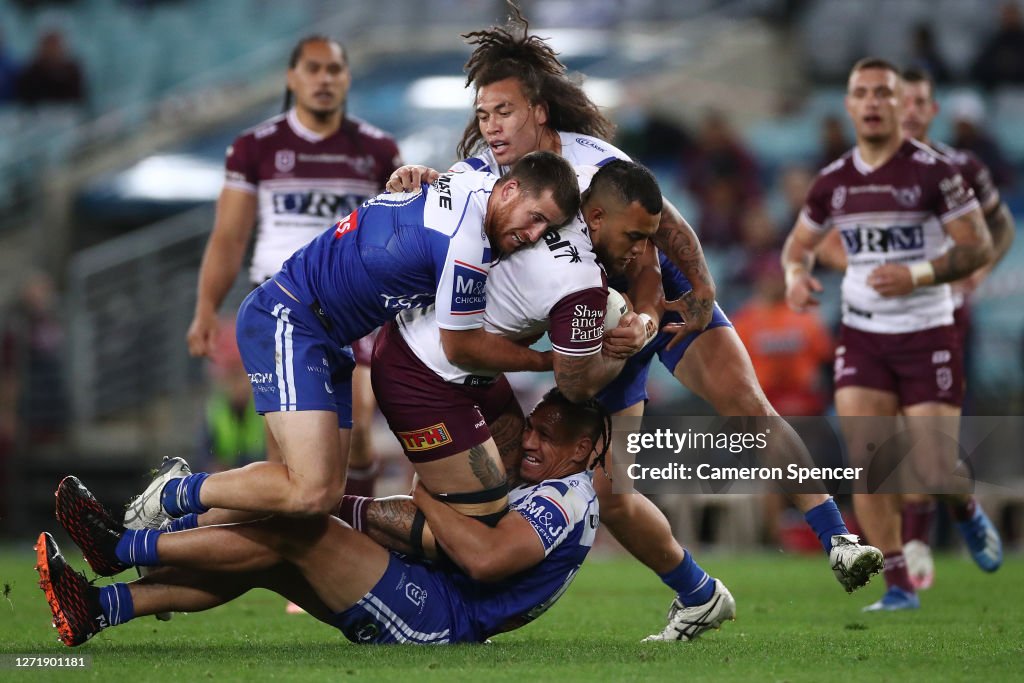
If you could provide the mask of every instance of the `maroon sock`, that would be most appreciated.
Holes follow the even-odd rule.
[[[891,587],[896,586],[909,593],[914,593],[915,591],[911,582],[907,569],[906,561],[902,552],[898,552],[884,555],[884,576],[887,587]]]
[[[935,516],[936,507],[933,499],[925,502],[909,503],[904,504],[902,508],[902,537],[905,544],[913,539],[929,545],[930,534]]]
[[[344,493],[347,495],[371,497],[374,495],[374,489],[378,471],[377,463],[375,462],[366,467],[349,467],[347,475],[346,485]]]
[[[955,521],[960,523],[970,521],[975,515],[977,504],[975,499],[972,495],[968,500],[962,503],[950,503],[948,507]]]
[[[337,516],[358,531],[364,531],[367,527],[368,504],[374,498],[360,496],[344,495],[338,510]]]

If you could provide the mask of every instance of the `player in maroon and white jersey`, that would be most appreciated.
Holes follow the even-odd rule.
[[[857,132],[857,147],[821,171],[783,251],[788,303],[799,311],[816,304],[821,285],[811,274],[815,250],[832,227],[839,231],[848,258],[842,289],[842,329],[836,360],[836,405],[839,416],[879,416],[944,417],[950,425],[960,416],[962,360],[953,327],[953,305],[949,283],[972,274],[992,259],[991,239],[977,200],[957,168],[934,150],[914,140],[904,140],[900,129],[901,81],[897,70],[884,60],[866,59],[852,67],[845,104]],[[886,555],[885,577],[890,590],[867,610],[916,608],[920,604],[908,575],[902,549],[898,494],[854,495],[857,516],[869,537]],[[970,495],[948,495],[976,563],[993,572],[1001,563],[1002,547],[994,528]],[[934,454],[935,472],[951,472],[957,454],[944,443],[930,438],[926,452]],[[851,454],[867,452],[858,435],[846,432]]]
[[[966,357],[970,323],[968,297],[1009,249],[1014,239],[1014,218],[994,185],[989,169],[971,152],[954,148],[929,138],[929,128],[940,108],[934,98],[934,83],[927,73],[916,69],[908,69],[903,72],[904,107],[901,124],[904,134],[926,144],[940,152],[962,173],[966,182],[972,187],[981,206],[992,238],[995,255],[994,262],[976,271],[969,277],[951,284],[954,303],[954,324],[959,345]],[[904,551],[912,580],[919,589],[929,587],[933,579],[933,564],[928,543],[935,511],[934,501],[928,496],[910,494],[903,500],[903,533]]]
[[[279,271],[283,262],[335,221],[356,209],[364,200],[381,192],[390,174],[401,163],[397,144],[390,135],[346,113],[346,100],[352,79],[343,46],[326,36],[314,35],[301,39],[292,52],[287,73],[285,112],[244,131],[227,150],[225,183],[218,201],[216,222],[206,248],[199,277],[197,303],[187,339],[193,356],[208,355],[217,325],[216,314],[238,274],[249,241],[256,227],[256,239],[248,276],[255,286]],[[372,495],[375,463],[367,440],[375,406],[369,380],[369,354],[372,338],[360,354],[360,343],[355,344],[358,365],[353,375],[354,425],[350,455],[349,488],[356,494]],[[276,444],[268,438],[268,458],[276,459]]]

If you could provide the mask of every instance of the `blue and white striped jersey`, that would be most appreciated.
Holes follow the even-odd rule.
[[[599,522],[597,495],[592,482],[592,472],[583,472],[571,476],[518,487],[509,493],[512,514],[520,514],[531,524],[545,548],[546,558],[533,567],[500,582],[482,583],[473,581],[463,575],[452,575],[453,582],[463,596],[469,619],[481,640],[494,634],[518,628],[540,616],[565,592],[592,547]]]

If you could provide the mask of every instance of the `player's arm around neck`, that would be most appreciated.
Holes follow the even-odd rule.
[[[187,334],[187,340],[190,353],[194,356],[208,355],[216,327],[217,312],[237,278],[255,224],[257,211],[257,200],[255,194],[232,188],[223,188],[217,203],[215,224],[204,252],[199,275],[195,313]]]
[[[680,313],[692,330],[703,330],[711,320],[716,293],[715,283],[707,266],[699,240],[691,227],[671,203],[664,198],[660,223],[653,242],[675,264],[691,283],[693,290],[676,301],[672,309]]]
[[[466,368],[502,372],[528,371],[543,372],[553,369],[550,353],[535,351],[496,334],[490,334],[480,327],[467,330],[458,330],[440,329],[441,342],[446,356],[451,363]]]
[[[514,510],[505,515],[495,527],[490,527],[478,520],[460,514],[447,505],[435,499],[421,486],[417,486],[414,495],[414,501],[424,515],[436,539],[451,559],[473,579],[485,582],[499,581],[534,566],[545,558],[544,547],[536,531],[519,513]]]

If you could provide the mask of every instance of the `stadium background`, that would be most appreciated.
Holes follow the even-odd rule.
[[[51,519],[53,486],[60,475],[74,469],[110,501],[126,497],[162,455],[193,454],[208,379],[202,363],[188,358],[183,338],[192,310],[199,259],[213,220],[213,203],[221,187],[224,149],[238,132],[280,111],[286,56],[299,36],[314,32],[337,36],[347,47],[354,77],[347,110],[397,135],[405,161],[447,167],[467,118],[473,95],[463,88],[462,65],[469,51],[457,34],[502,21],[504,4],[496,0],[381,0],[370,2],[227,0],[65,0],[61,2],[0,1],[0,54],[27,63],[41,34],[57,30],[84,71],[87,95],[76,104],[42,105],[0,104],[0,301],[8,312],[0,321],[8,336],[27,285],[43,275],[55,283],[57,298],[49,329],[61,341],[51,362],[33,364],[22,353],[5,356],[6,379],[21,378],[38,394],[31,403],[9,395],[0,433],[0,537],[20,541]],[[1020,221],[1024,207],[1024,82],[983,87],[971,69],[976,54],[998,27],[1001,3],[996,0],[692,0],[668,3],[652,0],[523,0],[534,33],[548,37],[572,70],[586,74],[586,88],[620,126],[616,144],[656,170],[665,193],[699,231],[724,309],[734,313],[749,297],[773,244],[793,225],[783,180],[793,168],[815,171],[822,165],[825,122],[835,116],[845,140],[854,140],[842,104],[844,76],[855,59],[871,53],[906,65],[915,59],[911,37],[920,25],[928,26],[951,77],[937,91],[941,109],[931,134],[949,142],[960,120],[986,131],[1005,159],[999,190]],[[969,356],[970,413],[1019,416],[1024,408],[1024,320],[1018,303],[1024,290],[1024,245],[1020,241],[974,297],[975,332]],[[737,242],[710,231],[691,178],[704,124],[710,111],[719,112],[755,163],[749,180],[757,187],[748,222],[769,228]],[[659,368],[652,382],[652,414],[705,414],[709,410]],[[1012,546],[1020,544],[1022,500],[1012,500],[999,519]],[[838,320],[838,277],[827,274],[823,319],[830,329]],[[701,538],[728,546],[742,538],[703,527]],[[546,379],[518,378],[524,404]],[[391,435],[381,430],[378,444],[395,454]],[[231,300],[238,303],[245,290],[244,272]],[[727,514],[758,515],[757,507]]]

